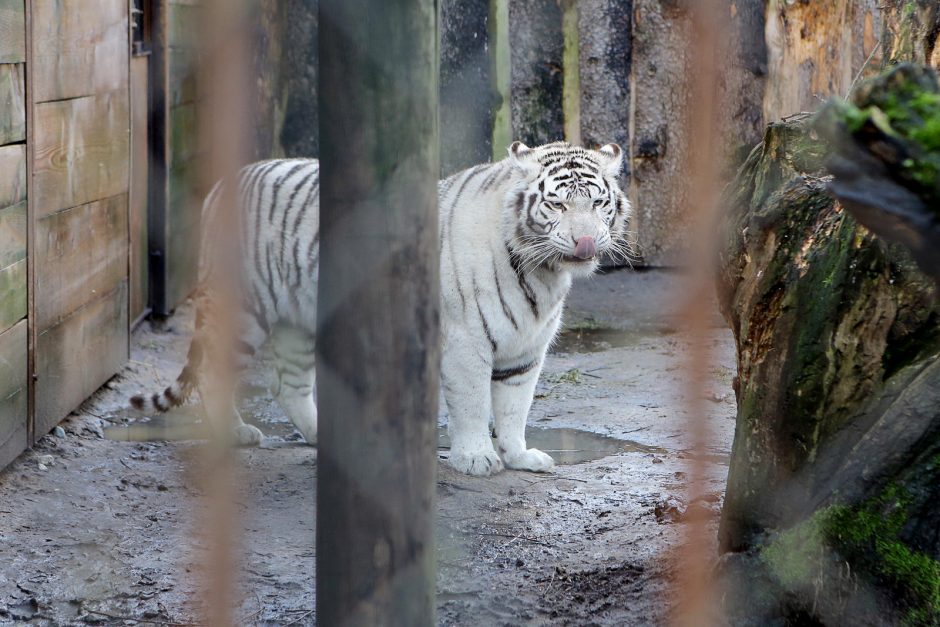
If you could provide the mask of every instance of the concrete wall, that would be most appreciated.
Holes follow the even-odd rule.
[[[516,139],[531,145],[568,138],[591,147],[615,141],[628,153],[623,178],[636,207],[635,231],[646,265],[681,266],[689,238],[687,207],[681,191],[688,139],[688,78],[695,73],[697,53],[689,47],[689,23],[684,0],[441,0],[441,107],[442,175],[503,155],[507,144]],[[910,37],[904,32],[882,34],[886,15],[905,9],[901,0],[835,0],[831,3],[791,3],[780,0],[726,0],[728,30],[722,113],[724,146],[730,168],[760,140],[766,122],[803,110],[813,110],[830,95],[844,95],[858,76],[874,71],[898,49],[915,48],[925,60],[940,58],[935,41],[937,11],[929,0],[916,0],[923,32]],[[316,69],[317,0],[261,0],[271,17],[260,20],[259,86],[271,96],[260,95],[258,156],[317,156]]]
[[[634,0],[581,0],[579,7],[580,88],[580,125],[582,144],[589,146],[598,146],[613,142],[627,150],[630,141],[629,136],[631,85],[631,70],[633,54],[632,22]]]
[[[446,1],[441,4],[440,63],[440,115],[441,175],[445,176],[490,159],[492,154],[493,123],[498,96],[494,88],[489,40],[490,0],[464,0],[460,2]]]

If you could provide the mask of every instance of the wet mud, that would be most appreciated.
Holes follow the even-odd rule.
[[[711,339],[709,476],[706,499],[687,503],[687,475],[691,444],[686,428],[681,367],[686,345],[671,311],[678,280],[674,274],[614,272],[577,286],[569,302],[568,327],[547,359],[530,417],[529,442],[557,459],[554,473],[536,474],[508,471],[491,478],[466,477],[449,469],[445,411],[440,416],[436,538],[439,574],[437,584],[438,623],[442,625],[645,625],[665,621],[675,601],[669,584],[683,557],[679,551],[685,511],[694,506],[716,514],[721,504],[733,431],[733,344],[729,332],[716,323]],[[199,407],[187,407],[147,421],[125,408],[126,397],[174,378],[185,354],[194,312],[186,306],[164,325],[143,324],[135,333],[131,364],[62,425],[61,438],[51,434],[0,475],[0,625],[158,625],[199,623],[204,552],[212,531],[201,524],[206,506],[199,479],[205,472]],[[248,374],[239,405],[245,419],[260,427],[266,436],[260,448],[239,450],[238,502],[240,574],[236,622],[245,625],[314,625],[316,448],[305,445],[267,393],[268,374],[262,362]]]

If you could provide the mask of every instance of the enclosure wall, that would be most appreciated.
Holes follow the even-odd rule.
[[[27,239],[26,104],[25,100],[26,60],[26,15],[23,0],[0,0],[0,468],[14,458],[28,445],[27,384],[28,374],[27,343]]]
[[[64,3],[48,0],[30,0],[31,20],[30,44],[31,172],[31,221],[36,232],[29,260],[34,264],[31,321],[35,343],[35,435],[41,436],[115,373],[128,358],[128,213],[129,159],[128,6],[126,0],[80,0]]]
[[[86,0],[64,3],[49,0],[1,0],[0,5],[0,466],[5,465],[34,440],[42,436],[118,370],[128,358],[128,213],[129,159],[128,6],[125,0]]]

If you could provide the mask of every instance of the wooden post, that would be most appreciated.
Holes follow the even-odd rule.
[[[439,257],[437,204],[438,142],[438,3],[431,0],[321,0],[319,10],[321,186],[320,278],[318,296],[317,386],[320,421],[317,492],[317,623],[323,625],[433,625],[434,619],[433,503],[436,463],[435,435],[439,388]]]
[[[575,145],[581,145],[581,96],[580,73],[579,6],[578,0],[565,0],[562,4],[563,60],[562,64],[563,72],[563,95],[562,99],[564,132],[564,139]]]
[[[508,146],[512,143],[511,96],[511,68],[509,22],[509,0],[490,0],[489,39],[491,50],[491,75],[493,83],[493,89],[499,100],[494,113],[492,143],[492,159],[496,161],[505,158]]]

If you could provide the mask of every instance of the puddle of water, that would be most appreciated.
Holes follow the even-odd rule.
[[[666,449],[641,444],[631,440],[621,439],[571,428],[528,427],[526,431],[527,445],[547,452],[559,465],[570,465],[591,461],[626,452],[637,452],[663,455]],[[154,417],[150,420],[106,427],[103,432],[106,438],[117,441],[176,441],[205,439],[209,436],[207,429],[194,414],[175,410]],[[294,428],[288,423],[279,422],[259,424],[267,439],[294,440]],[[438,448],[448,450],[451,444],[444,426],[438,428]]]
[[[638,452],[664,455],[667,451],[659,447],[649,446],[630,440],[621,439],[572,428],[558,428],[526,427],[526,442],[529,447],[536,448],[548,454],[560,465],[571,465],[591,461],[626,452]],[[450,441],[445,427],[438,427],[438,449],[450,450]]]
[[[174,409],[162,414],[158,414],[148,419],[143,419],[131,410],[116,413],[114,417],[127,419],[128,423],[105,427],[103,431],[106,438],[117,441],[176,441],[208,439],[210,431],[203,423],[196,407],[190,406],[185,409]],[[296,441],[298,437],[292,424],[285,419],[275,420],[268,420],[266,415],[255,415],[243,409],[240,412],[247,422],[262,430],[268,445],[277,443],[273,441]]]
[[[148,420],[106,427],[103,430],[105,438],[118,441],[175,441],[205,439],[209,436],[206,427],[199,420],[198,416],[184,411],[172,410],[165,413],[156,415]]]

